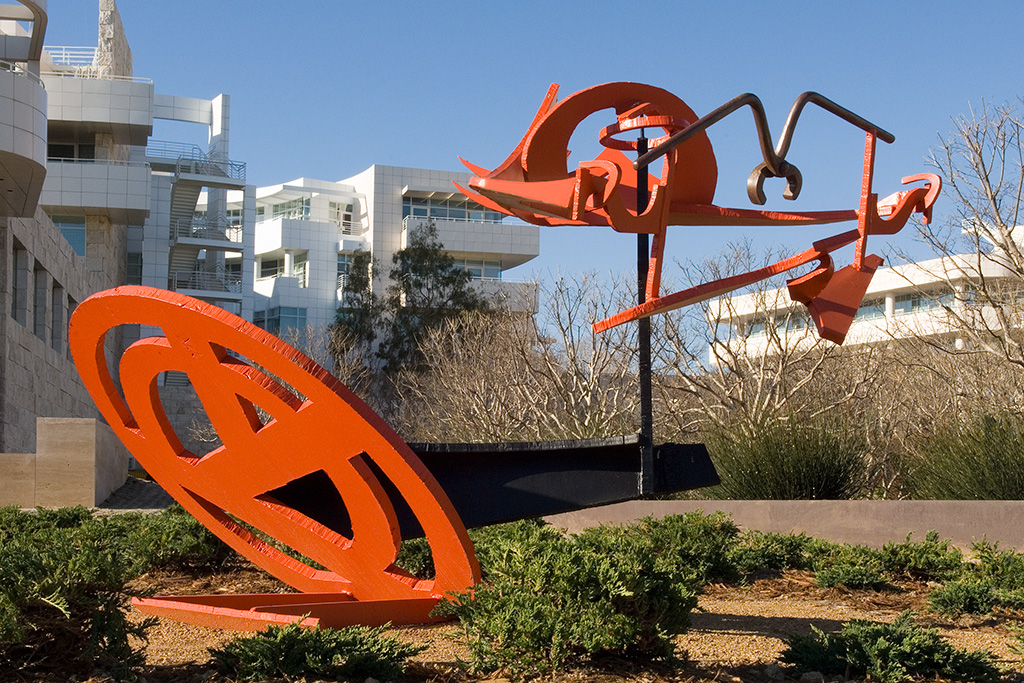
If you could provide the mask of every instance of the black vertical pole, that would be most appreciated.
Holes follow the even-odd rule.
[[[655,472],[653,450],[653,411],[652,398],[651,323],[650,318],[646,317],[638,321],[639,370],[641,423],[640,427],[641,463],[640,488],[641,494],[652,494],[655,489]],[[646,299],[647,278],[650,258],[649,237],[646,233],[637,233],[638,304],[643,304]],[[643,212],[649,202],[648,185],[648,171],[647,166],[637,169],[637,178],[636,201],[638,214]],[[638,158],[648,151],[648,141],[641,127],[637,145]]]

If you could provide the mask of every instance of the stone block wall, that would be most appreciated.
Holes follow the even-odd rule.
[[[39,418],[36,423],[38,449],[36,453],[0,453],[0,505],[59,507],[81,505],[93,508],[101,503],[127,480],[129,456],[127,451],[108,426],[98,420],[89,418]]]
[[[3,332],[0,345],[0,453],[30,453],[36,450],[36,417],[98,417],[98,412],[80,380],[69,353],[67,341],[68,323],[75,306],[89,295],[113,284],[106,273],[88,271],[83,260],[73,250],[44,212],[39,208],[33,218],[0,218],[0,314],[4,319],[0,327]],[[111,339],[107,349],[112,352],[117,340]]]

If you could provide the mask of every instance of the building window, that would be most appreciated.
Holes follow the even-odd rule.
[[[411,216],[418,218],[435,218],[440,220],[469,221],[477,222],[500,223],[504,217],[502,213],[490,210],[472,201],[453,199],[448,200],[442,199],[407,197],[403,197],[403,218]]]
[[[350,203],[332,202],[329,202],[329,220],[337,224],[343,234],[355,234],[357,229],[353,219],[354,205]]]
[[[936,292],[928,294],[917,292],[897,296],[895,300],[895,313],[900,315],[913,314],[942,307],[944,305],[952,305],[954,301],[954,296],[952,292],[947,292],[943,294]]]
[[[256,221],[259,222],[263,221],[265,216],[265,206],[256,206]]]
[[[352,263],[352,255],[339,252],[337,260],[337,289],[341,290],[348,284]]]
[[[72,161],[89,162],[95,160],[95,144],[67,142],[63,143],[57,142],[50,142],[47,147],[47,156],[49,160]]]
[[[862,302],[860,307],[855,315],[854,320],[859,321],[877,319],[885,317],[886,302],[884,298],[878,298],[876,299],[867,299]]]
[[[472,279],[497,280],[501,278],[501,262],[497,260],[463,259],[455,259],[454,262],[456,266],[464,269],[469,272]]]
[[[53,285],[51,296],[51,346],[55,351],[59,352],[63,351],[65,325],[65,293],[63,288],[55,282]]]
[[[285,334],[290,330],[301,331],[306,325],[307,308],[280,306],[282,307],[273,307],[264,311],[255,311],[253,319],[254,324],[272,334],[279,335]]]
[[[229,227],[241,227],[243,224],[243,209],[227,209],[226,215]]]
[[[293,266],[291,276],[298,279],[298,286],[305,289],[308,285],[308,274],[309,266],[307,253],[303,253],[294,255]]]
[[[27,250],[15,240],[13,254],[11,289],[11,315],[13,319],[22,325],[27,325],[28,299],[28,273],[30,256]]]
[[[300,198],[273,205],[273,211],[272,218],[284,218],[302,220],[308,220],[310,216],[310,198]]]
[[[33,274],[34,287],[33,306],[33,332],[39,338],[45,341],[48,312],[47,308],[50,297],[48,292],[49,286],[49,274],[36,261]]]
[[[57,215],[52,217],[53,222],[78,256],[85,258],[86,254],[86,220],[84,216],[69,216]]]
[[[259,266],[259,279],[275,278],[281,276],[284,270],[284,258],[279,259],[261,259]]]
[[[143,256],[142,253],[134,252],[128,252],[126,255],[126,284],[133,285],[142,285]]]

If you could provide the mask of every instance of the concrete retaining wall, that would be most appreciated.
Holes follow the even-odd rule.
[[[841,542],[880,547],[889,541],[903,541],[911,531],[918,541],[931,529],[961,548],[968,548],[973,540],[984,538],[1000,542],[1001,547],[1024,548],[1024,501],[860,501],[633,501],[562,514],[546,518],[550,524],[573,531],[601,524],[620,524],[647,516],[659,517],[701,509],[709,513],[719,510],[731,515],[734,522],[744,528],[781,533],[800,532]]]
[[[127,480],[129,456],[125,448],[107,425],[98,420],[90,418],[37,418],[36,425],[37,452],[33,454],[0,454],[0,505],[59,507],[81,505],[95,508]]]

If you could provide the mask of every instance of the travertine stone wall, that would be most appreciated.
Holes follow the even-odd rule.
[[[32,219],[12,218],[0,219],[0,271],[4,275],[0,280],[0,331],[0,401],[3,427],[0,433],[0,452],[35,452],[36,417],[99,417],[94,404],[82,385],[68,353],[67,323],[74,306],[112,281],[104,272],[91,273],[40,208]]]
[[[133,75],[132,53],[126,37],[117,5],[115,0],[100,0],[99,29],[97,59],[97,67],[100,74],[104,75],[129,76]]]
[[[88,507],[97,506],[126,481],[128,474],[128,453],[109,427],[97,419],[69,418],[38,418],[35,430],[38,434],[38,449],[36,453],[0,453],[0,505],[59,507],[82,505]]]

